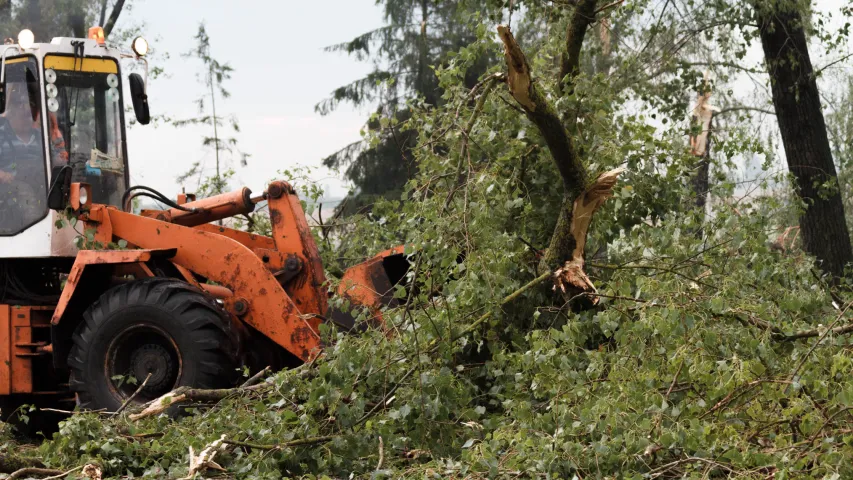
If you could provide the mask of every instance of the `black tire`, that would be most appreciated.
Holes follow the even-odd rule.
[[[134,403],[145,403],[181,386],[200,388],[223,388],[233,386],[239,377],[240,336],[227,315],[212,299],[190,285],[176,280],[155,278],[132,282],[109,290],[84,313],[84,319],[75,332],[68,362],[71,371],[70,388],[77,393],[78,406],[84,409],[115,411],[138,387],[115,377],[132,375],[141,383],[149,373],[153,374],[146,387],[134,399]]]

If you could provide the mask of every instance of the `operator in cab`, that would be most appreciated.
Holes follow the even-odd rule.
[[[34,62],[9,63],[6,67],[6,109],[0,116],[0,235],[15,235],[46,216],[46,171],[44,153],[39,88]],[[50,117],[50,147],[53,158],[68,159],[62,135],[57,127],[55,117]]]

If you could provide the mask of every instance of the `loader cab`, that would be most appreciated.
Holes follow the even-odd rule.
[[[137,74],[131,83],[136,91],[125,93],[121,60],[127,58],[139,60],[142,56],[108,46],[96,36],[87,39],[55,38],[49,43],[28,42],[20,37],[17,45],[0,45],[0,182],[0,258],[11,256],[66,256],[75,254],[72,232],[61,232],[54,226],[62,214],[48,209],[48,193],[55,184],[70,175],[70,181],[90,184],[91,202],[119,206],[129,180],[125,125],[125,104],[135,104],[138,119],[147,116],[147,102]],[[142,98],[146,112],[140,117],[138,101]],[[30,237],[34,242],[21,241]]]
[[[44,106],[47,152],[51,172],[57,171],[56,167],[70,166],[72,174],[72,182],[88,183],[92,188],[92,202],[118,206],[127,187],[127,161],[119,63],[115,59],[91,58],[78,59],[71,56],[51,54],[43,58],[46,101]]]

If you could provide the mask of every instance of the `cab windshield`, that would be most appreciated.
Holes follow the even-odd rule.
[[[47,56],[45,60],[45,87],[51,160],[52,166],[71,165],[73,174],[72,181],[89,183],[92,187],[93,202],[120,206],[121,197],[126,188],[125,161],[123,154],[122,103],[117,63],[111,60],[97,59],[76,59],[69,57]]]

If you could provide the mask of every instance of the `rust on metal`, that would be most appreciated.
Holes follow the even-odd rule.
[[[325,276],[319,251],[307,221],[300,201],[289,184],[281,181],[275,181],[270,184],[267,191],[282,191],[280,198],[269,198],[268,203],[272,224],[272,237],[278,251],[285,255],[295,255],[302,264],[302,271],[288,284],[287,289],[302,313],[324,315],[328,308]]]
[[[364,262],[347,269],[342,277],[337,289],[337,294],[345,299],[355,306],[367,307],[373,316],[372,324],[383,324],[383,319],[381,310],[383,306],[395,306],[397,302],[393,295],[393,285],[403,277],[403,273],[397,272],[398,279],[389,277],[385,264],[386,260],[399,255],[402,259],[405,247],[401,245],[384,251]],[[330,319],[341,327],[349,330],[357,327],[355,323],[355,318],[350,314],[337,310],[329,312]]]
[[[239,215],[250,213],[254,211],[255,205],[251,200],[251,190],[247,188],[242,189],[186,203],[182,206],[184,210],[174,208],[167,211],[172,223],[188,226],[195,226]]]
[[[301,313],[320,314],[325,310],[300,310],[271,273],[253,251],[239,242],[226,236],[180,225],[172,224],[119,211],[115,209],[108,209],[113,233],[117,237],[139,246],[151,249],[176,248],[173,262],[189,270],[226,287],[237,297],[245,299],[247,303],[247,312],[241,319],[304,361],[309,360],[319,346],[319,317],[303,318]],[[294,337],[290,333],[303,328],[307,329],[304,334]],[[266,291],[266,295],[259,294],[262,289]]]
[[[209,223],[195,226],[196,229],[225,236],[231,238],[252,249],[262,249],[275,250],[275,244],[272,238],[257,234],[238,230]]]

